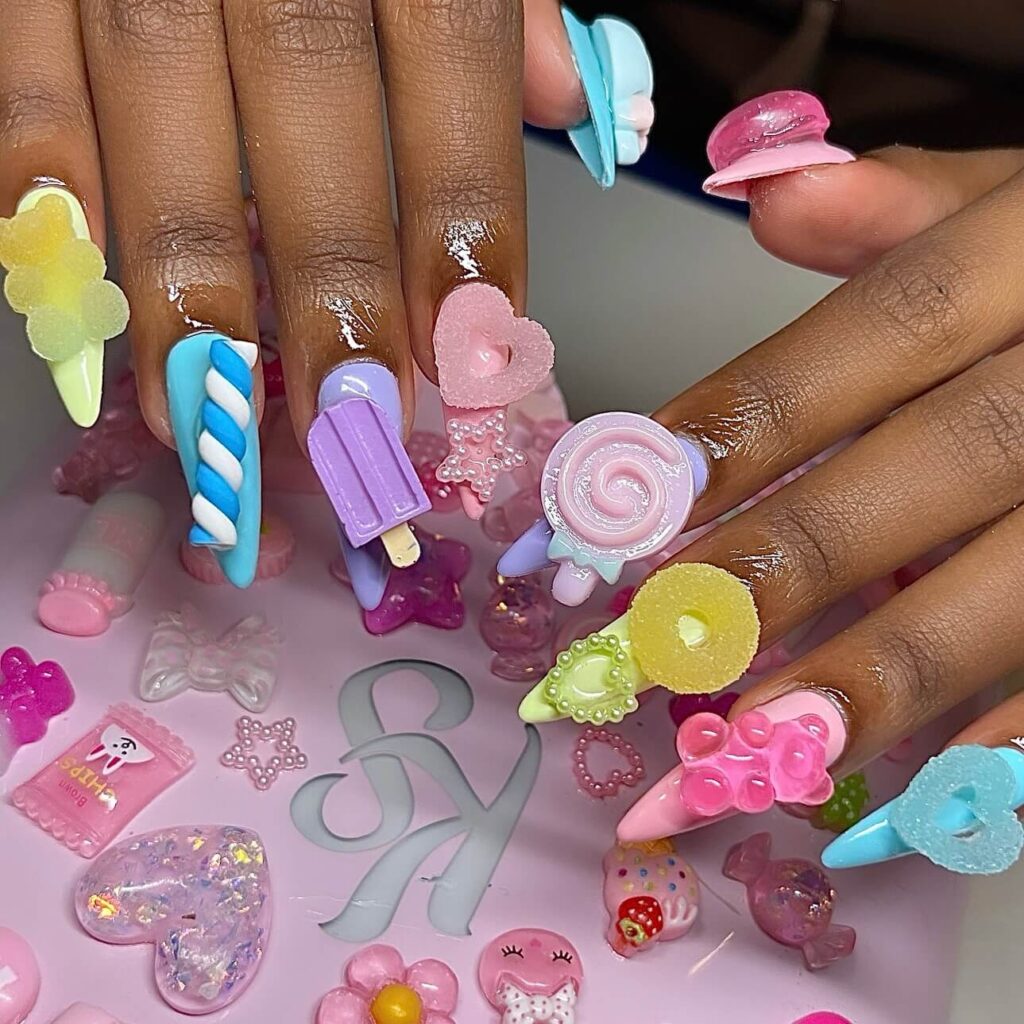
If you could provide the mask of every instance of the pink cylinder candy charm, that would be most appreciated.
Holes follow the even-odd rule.
[[[121,1024],[117,1020],[105,1012],[94,1007],[83,1003],[77,1003],[71,1006],[52,1022],[52,1024]]]
[[[570,429],[554,445],[541,478],[541,505],[553,532],[547,556],[561,564],[552,587],[556,599],[565,604],[579,605],[592,593],[599,577],[614,585],[626,562],[647,558],[671,542],[681,530],[691,511],[695,495],[693,471],[674,434],[649,418],[632,413],[614,412],[593,416]]]
[[[37,611],[42,624],[53,631],[73,636],[93,636],[101,634],[109,627],[111,619],[124,614],[131,606],[134,592],[151,560],[164,527],[164,509],[153,499],[137,492],[122,491],[106,494],[94,505],[60,564],[42,586]]]

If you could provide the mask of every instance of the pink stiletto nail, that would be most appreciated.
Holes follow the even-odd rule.
[[[822,693],[803,689],[780,697],[729,722],[712,713],[700,713],[685,720],[677,733],[677,747],[681,761],[632,806],[620,822],[617,831],[619,842],[646,842],[701,827],[739,812],[760,813],[777,801],[816,806],[826,801],[834,789],[827,768],[836,762],[844,749],[847,735],[845,723],[836,705]]]
[[[825,136],[830,120],[820,99],[808,93],[789,90],[769,93],[746,102],[727,114],[716,126],[708,139],[707,156],[715,172],[702,183],[704,191],[715,196],[746,201],[751,181],[818,165],[847,163],[856,159],[854,153],[825,141]]]

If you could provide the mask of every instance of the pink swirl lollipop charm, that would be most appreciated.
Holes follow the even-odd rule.
[[[692,468],[675,436],[655,421],[635,413],[607,412],[582,421],[561,437],[552,449],[541,479],[542,508],[553,533],[547,555],[560,564],[552,587],[555,598],[566,605],[579,605],[592,593],[599,577],[611,584],[617,583],[626,562],[648,558],[670,543],[682,529],[692,509],[695,493]]]

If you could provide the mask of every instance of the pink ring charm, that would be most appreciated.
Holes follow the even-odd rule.
[[[596,799],[604,799],[616,796],[621,786],[633,788],[647,776],[642,755],[620,733],[597,727],[589,726],[581,732],[575,747],[573,757],[573,771],[581,790]],[[606,744],[630,765],[625,772],[614,768],[604,780],[595,779],[588,765],[588,749],[595,743]]]

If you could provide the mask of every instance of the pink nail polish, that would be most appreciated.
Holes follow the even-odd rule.
[[[835,704],[825,695],[808,689],[790,693],[744,714],[731,723],[712,713],[702,713],[685,720],[676,736],[681,762],[639,799],[619,823],[617,834],[620,842],[644,842],[666,837],[721,820],[739,811],[757,813],[768,809],[776,800],[805,803],[814,806],[824,802],[832,792],[831,778],[825,769],[839,758],[845,746],[847,733],[844,720]]]
[[[854,154],[825,140],[825,133],[831,122],[819,98],[804,92],[788,90],[774,92],[749,100],[726,115],[716,126],[708,139],[707,154],[714,171],[703,183],[704,192],[725,198],[747,200],[749,183],[755,180],[818,165],[846,163],[856,159]]]

